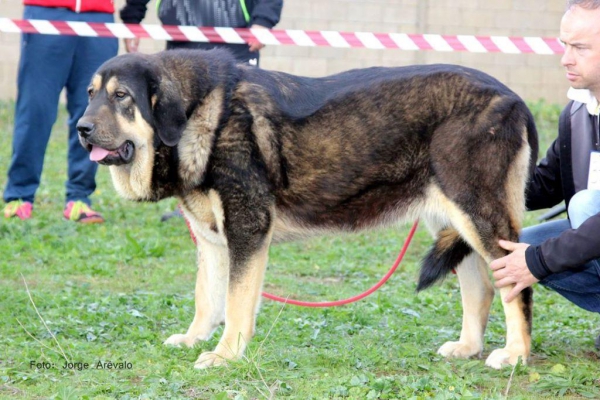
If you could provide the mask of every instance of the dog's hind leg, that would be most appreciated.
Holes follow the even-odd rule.
[[[475,126],[464,136],[462,141],[457,141],[452,145],[447,145],[446,135],[436,137],[444,142],[434,144],[436,149],[434,165],[439,185],[431,185],[428,198],[435,200],[447,214],[452,226],[458,231],[463,240],[489,264],[492,260],[505,256],[507,252],[499,246],[499,239],[517,242],[525,206],[525,187],[536,145],[529,136],[534,135],[532,122],[522,123],[527,117],[524,104],[510,102],[502,106],[505,114],[487,115],[488,122],[502,116],[491,128],[485,125],[485,131],[478,131],[479,127]],[[506,347],[492,351],[485,364],[497,369],[506,364],[516,364],[520,356],[525,363],[529,355],[531,338],[531,289],[526,289],[511,303],[503,303],[506,317],[507,333]],[[454,163],[453,160],[470,160],[462,164]],[[468,146],[464,144],[464,140],[471,140]],[[510,289],[502,289],[503,296]]]
[[[520,356],[525,364],[530,352],[532,311],[532,288],[527,288],[516,299],[509,303],[503,303],[506,319],[507,339],[505,348],[493,351],[486,361],[486,365],[495,368],[500,368],[506,364],[516,365]],[[502,229],[508,232],[507,236],[499,236],[497,232],[486,230],[488,219],[472,218],[455,218],[452,222],[461,233],[462,237],[469,245],[477,250],[484,262],[488,264],[494,259],[504,256],[506,252],[497,245],[498,238],[506,238],[512,241],[518,241],[518,232],[510,226],[506,226]],[[472,267],[461,271],[462,264],[457,270],[463,295],[463,306],[472,309],[480,306],[480,310],[489,309],[489,304],[471,305],[465,304],[477,300],[491,301],[491,297],[469,294],[465,297],[464,291],[475,293],[490,286],[490,281],[486,264],[484,269],[478,268],[476,272]],[[471,321],[477,319],[477,311],[468,311],[465,307],[465,316],[472,313]],[[506,296],[512,287],[500,289],[502,297]],[[463,332],[470,330],[473,325],[463,326]],[[463,319],[463,324],[469,320]],[[462,275],[465,275],[463,284]],[[509,221],[508,216],[504,221]],[[481,324],[483,329],[486,324]],[[487,241],[484,246],[485,237]]]
[[[513,300],[509,303],[502,301],[504,309],[506,320],[507,333],[506,344],[505,348],[493,350],[486,360],[486,365],[496,369],[499,369],[508,364],[515,365],[521,357],[522,364],[527,364],[527,360],[530,352],[531,338],[532,307],[533,303],[532,298],[533,290],[530,288],[526,288]],[[500,289],[501,297],[504,298],[511,290],[512,286]]]
[[[476,249],[487,265],[494,259],[504,256],[506,252],[497,243],[500,238],[517,241],[520,219],[516,218],[509,209],[507,213],[498,212],[495,225],[488,222],[495,219],[491,216],[473,215],[469,216],[465,213],[455,213],[451,218],[453,226],[460,232],[462,237],[472,248]],[[529,287],[521,293],[517,298],[510,303],[503,303],[506,318],[507,334],[506,348],[493,351],[486,361],[486,365],[499,369],[504,364],[516,365],[520,356],[525,364],[530,353],[532,304],[532,291]],[[468,278],[473,280],[482,279],[489,283],[489,276],[481,272]],[[511,288],[505,288],[501,290],[502,297],[506,295]],[[471,290],[461,282],[461,291]]]
[[[468,358],[474,356],[481,356],[483,348],[483,338],[488,319],[490,309],[494,295],[494,291],[488,275],[487,267],[483,259],[477,253],[470,253],[459,265],[456,269],[461,291],[463,313],[462,328],[459,341],[453,342],[447,342],[439,348],[438,353],[446,357]]]
[[[228,249],[225,244],[215,244],[196,233],[196,239],[198,243],[198,268],[195,289],[195,314],[192,322],[185,334],[173,334],[163,344],[178,346],[184,344],[190,347],[200,340],[208,340],[214,331],[224,320],[225,305],[229,272],[229,260]]]

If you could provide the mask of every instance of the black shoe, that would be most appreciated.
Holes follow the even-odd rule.
[[[164,222],[174,217],[183,217],[182,213],[179,207],[174,210],[174,211],[163,214],[161,218],[161,222]]]

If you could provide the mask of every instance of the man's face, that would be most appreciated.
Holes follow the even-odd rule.
[[[566,12],[562,19],[560,29],[560,40],[565,44],[565,51],[561,61],[567,72],[566,76],[573,88],[578,89],[589,89],[598,99],[600,95],[600,9],[585,9],[578,6],[574,6]]]

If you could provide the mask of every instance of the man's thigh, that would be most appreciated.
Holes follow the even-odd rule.
[[[572,228],[568,219],[564,219],[550,221],[522,229],[522,231],[519,240],[521,243],[525,243],[533,245],[538,245],[545,241],[545,240],[559,236],[562,232]]]
[[[600,312],[600,264],[598,260],[593,260],[585,264],[580,270],[567,271],[560,273],[551,275],[543,279],[540,284],[552,289],[583,309],[594,312]]]
[[[598,260],[593,260],[576,270],[561,272],[563,273],[553,274],[540,281],[540,284],[552,289],[580,307],[592,312],[600,312],[600,264]],[[523,229],[520,238],[520,242],[534,245],[538,245],[548,239],[559,236],[562,232],[572,228],[568,219],[562,219],[544,223]]]

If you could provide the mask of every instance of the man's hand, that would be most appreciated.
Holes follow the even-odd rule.
[[[125,38],[124,41],[125,48],[127,53],[133,53],[138,52],[139,42],[140,44],[140,39],[138,38]]]
[[[500,240],[499,245],[506,250],[512,252],[504,257],[495,260],[490,264],[490,268],[494,271],[492,277],[496,280],[495,285],[498,289],[515,283],[515,286],[505,298],[504,302],[510,302],[524,289],[539,281],[532,275],[527,266],[525,256],[525,251],[529,246],[529,244],[521,243],[516,243],[504,240]]]
[[[259,42],[254,40],[250,40],[248,43],[249,45],[249,49],[252,53],[253,52],[257,51],[265,47],[265,45]],[[255,24],[250,27],[250,29],[269,29],[265,27],[260,25]]]

